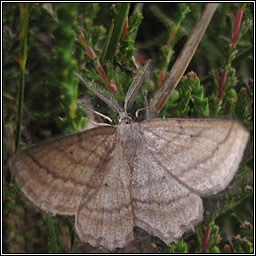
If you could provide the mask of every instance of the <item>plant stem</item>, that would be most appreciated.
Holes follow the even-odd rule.
[[[109,45],[112,35],[114,27],[114,24],[113,19],[109,30],[108,33],[106,40],[104,44],[103,50],[101,55],[100,62],[103,63],[104,63],[107,51],[109,47]]]
[[[150,106],[150,111],[152,116],[156,116],[161,110],[164,107],[165,103],[172,92],[176,87],[184,73],[192,58],[197,48],[200,41],[203,36],[208,25],[218,5],[217,3],[208,3],[205,8],[205,10],[193,29],[182,50],[178,58],[174,64],[163,86],[157,91],[152,100]]]
[[[240,28],[240,26],[243,14],[243,10],[239,7],[237,13],[235,24],[234,30],[233,32],[233,36],[231,42],[231,43],[234,49],[236,47],[236,43],[238,36]]]
[[[134,8],[133,13],[138,12],[138,13],[142,13],[143,11],[144,3],[136,3]],[[135,41],[137,36],[138,30],[139,27],[137,27],[134,33],[133,32],[131,36],[132,40],[133,40]]]
[[[81,34],[79,37],[80,40],[84,46],[86,52],[90,59],[92,59],[94,62],[95,68],[100,76],[102,80],[105,84],[112,92],[116,93],[118,92],[114,85],[110,83],[109,84],[108,78],[100,62],[100,61],[93,50],[87,43],[85,36],[82,30],[81,29]],[[109,36],[108,37],[109,39]]]
[[[122,3],[121,6],[120,10],[117,17],[116,17],[113,31],[106,53],[105,57],[105,61],[110,61],[112,64],[118,43],[122,35],[123,28],[126,18],[128,15],[129,10],[130,6],[130,3]]]
[[[224,89],[224,87],[226,79],[227,74],[227,70],[223,70],[221,76],[219,87],[218,94],[218,98],[219,102],[221,100]]]
[[[205,231],[203,239],[203,243],[201,252],[204,253],[206,252],[207,247],[210,234],[211,230],[210,228],[207,228]]]
[[[49,213],[45,213],[45,216],[49,232],[49,236],[48,241],[49,252],[54,253],[58,253],[60,252],[60,248],[57,239],[57,237],[54,223],[51,216],[50,217]]]
[[[243,7],[242,9],[239,5],[238,9],[235,24],[233,32],[232,39],[230,40],[231,46],[234,50],[236,47],[236,45],[239,33],[240,27],[241,22],[243,14]],[[223,71],[222,72],[220,81],[219,85],[218,94],[218,99],[219,103],[221,101],[224,89],[224,86],[226,81],[227,73],[231,66],[231,63],[232,59],[230,55],[227,62],[227,63]]]
[[[25,75],[25,69],[27,57],[27,36],[28,26],[29,8],[29,4],[25,3],[21,3],[19,4],[20,10],[20,23],[19,44],[19,59],[20,69],[19,84],[18,93],[19,97],[18,104],[18,119],[16,131],[16,150],[18,150],[20,146],[21,131],[22,121],[23,106],[24,98]]]

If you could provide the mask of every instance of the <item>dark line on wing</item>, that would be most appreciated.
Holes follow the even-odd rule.
[[[72,146],[86,139],[90,139],[93,137],[108,135],[112,135],[116,132],[116,127],[112,126],[113,127],[98,127],[87,130],[82,131],[72,134],[51,139],[45,142],[39,143],[41,144],[34,145],[25,149],[19,152],[28,151],[33,149],[34,150],[39,150],[40,152],[40,148],[50,146],[51,148],[58,149],[64,146],[65,148],[68,146]]]
[[[99,172],[95,172],[93,176],[92,174],[91,180],[97,178],[97,180],[100,180],[100,181],[98,185],[96,186],[92,186],[96,188],[95,191],[94,190],[92,194],[90,194],[88,198],[84,197],[79,206],[77,210],[77,213],[84,205],[81,203],[86,199],[88,203],[98,192],[101,187],[104,180],[104,178],[107,174],[105,169],[110,159],[110,156],[111,154],[114,150],[116,146],[113,142],[113,144],[111,148],[110,148],[106,154],[107,158],[106,156],[104,159],[102,157],[102,161],[98,164],[96,169],[102,169],[105,171],[101,172],[103,173]],[[102,174],[100,175],[102,176],[101,179],[99,179],[98,173],[100,173]],[[111,168],[107,171],[109,172],[111,169]],[[96,173],[97,173],[97,177],[96,178]]]
[[[41,169],[43,169],[50,175],[55,179],[59,179],[65,181],[63,182],[67,182],[68,180],[75,184],[77,184],[83,186],[83,185],[90,186],[90,184],[85,183],[77,181],[76,181],[72,178],[66,179],[68,178],[63,178],[63,176],[61,176],[55,173],[46,167],[44,166],[33,157],[33,155],[32,155],[28,152],[26,152],[26,153],[35,164]]]
[[[104,212],[106,212],[110,214],[112,214],[114,212],[119,212],[120,214],[120,210],[124,208],[128,209],[127,210],[128,213],[129,211],[128,207],[132,205],[130,203],[126,204],[124,203],[118,206],[119,207],[107,208],[101,207],[97,208],[93,208],[93,209],[88,207],[87,205],[84,205],[84,209],[85,207],[90,213],[93,212],[98,212],[102,211],[104,215]]]
[[[147,148],[149,152],[150,152],[152,156],[159,164],[161,166],[165,169],[168,174],[172,177],[179,183],[184,186],[191,191],[199,195],[197,191],[196,191],[192,188],[186,184],[168,170],[157,158],[156,159],[153,153],[149,148],[150,145],[147,142],[142,132],[142,136],[146,145],[148,146]],[[225,143],[226,141],[229,137],[231,132],[234,125],[233,123],[231,127],[228,132],[228,133],[223,140],[223,141],[217,144],[215,149],[213,151],[210,156],[213,157],[218,150],[219,146]],[[197,166],[202,163],[206,162],[209,158],[209,156],[206,157],[206,158],[197,163],[192,167],[187,168],[182,171],[182,175],[188,171],[192,169],[196,169]],[[159,152],[157,153],[162,155],[161,156],[165,159],[167,159]]]
[[[158,134],[148,127],[146,129],[157,137],[158,137],[164,140],[169,142],[169,143],[174,145],[178,147],[185,148],[187,148],[183,146],[178,144],[175,144],[173,141],[181,136],[187,137],[187,138],[186,142],[193,137],[193,138],[200,137],[200,136],[212,143],[213,141],[209,139],[207,138],[209,137],[201,136],[203,129],[202,129],[196,134],[186,134],[181,132],[177,133],[169,131],[164,131],[165,133],[176,134],[178,134],[172,138],[172,140],[166,138]],[[181,128],[180,128],[181,130],[183,129]]]
[[[188,195],[189,194],[185,194],[183,195],[178,197],[174,199],[172,199],[165,201],[160,199],[158,200],[144,200],[136,198],[133,198],[135,202],[137,202],[143,204],[150,204],[154,203],[160,206],[161,205],[168,205],[178,201],[187,197]]]

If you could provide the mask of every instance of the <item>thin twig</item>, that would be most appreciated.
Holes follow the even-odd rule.
[[[19,150],[20,145],[21,131],[22,124],[23,104],[24,98],[25,76],[25,70],[27,58],[27,36],[28,28],[29,8],[29,4],[25,3],[20,3],[20,22],[19,43],[19,52],[20,74],[19,82],[18,95],[19,99],[18,104],[18,119],[16,131],[16,150]]]
[[[197,48],[200,41],[203,36],[208,25],[218,5],[217,3],[208,3],[206,6],[204,11],[201,17],[196,24],[192,32],[186,42],[177,60],[173,66],[163,86],[156,93],[150,104],[150,115],[155,116],[160,112],[168,98],[172,92],[176,87],[184,73],[192,58]]]

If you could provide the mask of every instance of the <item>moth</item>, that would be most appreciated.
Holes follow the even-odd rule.
[[[102,246],[110,250],[127,245],[133,238],[133,227],[137,226],[158,237],[167,244],[175,241],[203,219],[203,205],[201,197],[207,196],[225,189],[233,178],[241,161],[247,142],[249,134],[245,128],[237,122],[232,120],[206,119],[152,119],[135,123],[127,113],[128,106],[145,75],[148,68],[148,61],[143,69],[138,73],[128,90],[123,109],[114,100],[93,87],[77,73],[81,81],[119,114],[119,125],[101,126],[53,140],[21,151],[14,155],[10,162],[10,167],[20,188],[30,200],[44,210],[59,214],[75,215],[75,228],[80,239],[96,247]]]

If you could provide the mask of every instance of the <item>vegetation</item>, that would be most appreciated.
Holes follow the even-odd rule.
[[[89,81],[108,90],[119,103],[123,106],[125,95],[137,71],[135,62],[141,64],[148,58],[155,60],[151,74],[136,97],[130,112],[134,117],[137,109],[144,108],[162,85],[170,67],[175,61],[187,37],[191,32],[205,5],[201,3],[152,3],[138,4],[118,3],[114,5],[107,3],[3,3],[3,120],[4,124],[3,159],[3,216],[4,220],[3,245],[4,253],[54,253],[69,252],[77,248],[77,240],[74,228],[74,218],[65,216],[57,216],[53,218],[32,205],[21,193],[8,169],[8,158],[17,148],[66,133],[70,133],[85,127],[87,119],[79,102],[85,101],[85,105],[93,105],[95,110],[109,116],[116,124],[119,116],[87,89],[79,85],[78,79],[72,74],[75,70]],[[185,234],[182,239],[168,247],[155,238],[151,238],[154,246],[145,247],[143,252],[148,253],[158,251],[165,252],[196,253],[200,252],[215,253],[251,253],[253,249],[253,138],[253,120],[252,113],[253,91],[253,4],[222,3],[218,8],[184,76],[161,111],[158,117],[231,117],[237,119],[247,127],[251,135],[244,158],[235,180],[226,191],[210,197],[204,200],[206,210],[204,222],[195,228],[195,232]],[[146,118],[140,113],[140,119]],[[84,96],[89,95],[90,99]]]

